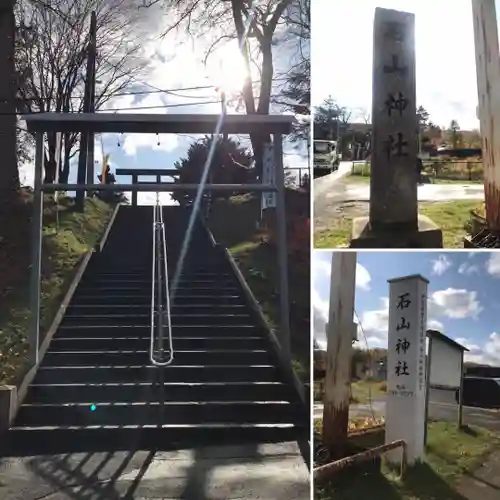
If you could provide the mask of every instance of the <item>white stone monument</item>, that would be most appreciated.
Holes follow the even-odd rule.
[[[428,280],[419,275],[413,275],[389,280],[390,289],[389,296],[389,319],[387,373],[387,389],[385,439],[387,443],[402,439],[407,442],[408,464],[412,464],[423,458],[424,452],[425,422],[425,368]],[[398,449],[387,454],[389,461],[396,462],[400,461],[402,451]]]

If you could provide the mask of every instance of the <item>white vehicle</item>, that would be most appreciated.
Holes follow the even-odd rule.
[[[340,161],[340,157],[337,151],[337,142],[332,140],[314,140],[313,145],[313,150],[314,168],[315,170],[332,172],[338,169]]]

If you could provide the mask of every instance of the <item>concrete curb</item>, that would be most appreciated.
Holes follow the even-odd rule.
[[[96,252],[100,252],[102,251],[104,247],[110,232],[113,225],[119,209],[122,204],[118,203],[115,207],[112,214],[107,227],[104,232],[100,240],[95,246],[94,248]]]
[[[4,385],[0,387],[0,434],[8,430],[15,416],[14,409],[16,408],[17,396],[17,387],[10,385]]]
[[[119,205],[117,205],[99,242],[96,246],[85,254],[76,268],[76,271],[57,312],[50,326],[47,331],[39,348],[39,361],[38,365],[31,367],[20,380],[17,385],[8,385],[0,386],[0,434],[8,430],[25,398],[27,394],[28,389],[34,378],[54,335],[57,331],[69,304],[93,255],[98,247],[102,249],[109,233],[117,212]]]
[[[236,262],[228,249],[218,244],[204,219],[200,217],[199,219],[208,234],[213,246],[220,249],[229,263],[236,277],[248,304],[256,316],[259,324],[266,333],[270,341],[272,350],[274,351],[278,359],[278,366],[287,381],[292,385],[307,416],[309,427],[311,423],[310,409],[310,389],[308,394],[304,385],[299,378],[288,360],[284,356],[277,338],[267,321],[259,304],[247,283]],[[309,439],[307,440],[300,440],[298,443],[304,461],[309,470],[311,462],[311,449]]]

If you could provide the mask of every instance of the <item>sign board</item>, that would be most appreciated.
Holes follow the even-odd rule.
[[[272,144],[264,144],[263,163],[262,185],[276,185],[276,175],[274,153],[274,148]],[[261,210],[265,210],[267,208],[272,208],[276,207],[276,192],[263,192],[262,195]]]
[[[59,174],[61,165],[61,159],[62,137],[62,132],[57,132],[55,137],[56,141],[55,146],[55,158],[56,162],[55,175],[55,181],[56,185],[59,181]],[[57,204],[59,196],[59,191],[54,191],[54,198]]]
[[[423,458],[424,450],[425,418],[425,367],[428,281],[420,275],[414,275],[390,280],[388,349],[387,364],[386,441],[388,443],[401,439],[407,441],[408,461],[409,465]],[[389,461],[399,461],[401,456],[400,450],[389,453]]]
[[[432,344],[429,349],[430,363],[430,385],[442,388],[456,389],[461,386],[462,361],[463,351],[458,345],[454,345],[450,342],[446,342],[437,337],[430,337],[428,341]]]

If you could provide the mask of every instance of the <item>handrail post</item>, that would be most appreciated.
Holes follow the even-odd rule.
[[[277,192],[276,215],[279,280],[281,332],[279,341],[284,354],[291,361],[290,325],[289,310],[288,268],[286,224],[285,189],[285,182],[283,168],[283,153],[282,136],[276,133],[273,137],[273,147],[275,166],[275,175]]]
[[[133,206],[137,206],[137,191],[132,191],[131,204]],[[132,174],[132,184],[137,184],[138,178],[139,177],[135,174]]]
[[[29,353],[28,357],[31,367],[38,365],[40,326],[40,306],[41,284],[42,239],[43,229],[43,213],[44,195],[42,188],[43,165],[44,159],[43,142],[44,132],[37,132],[36,138],[34,180],[33,203],[33,210],[31,232],[31,265],[30,288],[30,300],[31,318],[29,334]]]

